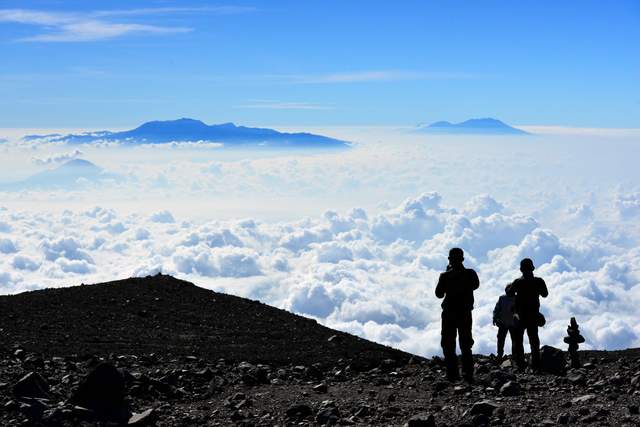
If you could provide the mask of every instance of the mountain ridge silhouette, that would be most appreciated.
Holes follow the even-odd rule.
[[[133,129],[118,132],[104,131],[56,136],[50,135],[51,140],[78,144],[105,141],[116,141],[133,144],[161,144],[175,142],[219,142],[226,146],[252,146],[302,148],[346,148],[350,146],[348,142],[326,136],[303,132],[288,133],[266,128],[239,126],[231,122],[208,125],[202,121],[189,118],[181,118],[174,120],[162,120],[148,121]],[[38,136],[28,135],[23,138],[30,141]]]
[[[462,122],[457,123],[453,123],[446,121],[438,121],[425,126],[419,126],[418,131],[426,133],[451,134],[471,134],[520,135],[531,135],[528,132],[511,126],[497,119],[491,118],[473,118]]]

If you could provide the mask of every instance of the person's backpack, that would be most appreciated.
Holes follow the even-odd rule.
[[[538,327],[542,327],[546,324],[546,320],[545,316],[541,313],[538,313],[537,318],[537,325]]]

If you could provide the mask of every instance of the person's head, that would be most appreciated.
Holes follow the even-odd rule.
[[[515,295],[515,293],[511,284],[510,284],[505,287],[505,294],[510,297]]]
[[[451,265],[460,265],[463,263],[464,259],[464,253],[462,249],[460,248],[455,247],[455,248],[450,249],[448,258],[450,266]]]
[[[525,258],[521,260],[520,265],[520,271],[524,274],[532,274],[535,269],[533,262],[530,258]]]

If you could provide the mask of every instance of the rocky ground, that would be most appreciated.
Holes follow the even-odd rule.
[[[477,355],[475,383],[446,383],[440,358],[426,360],[322,327],[314,322],[265,305],[235,297],[213,293],[166,276],[96,285],[34,292],[0,298],[0,426],[136,425],[140,426],[289,425],[372,425],[447,426],[640,425],[640,350],[582,353],[583,368],[564,370],[564,356],[549,348],[545,349],[545,368],[556,373],[516,373],[510,362]]]

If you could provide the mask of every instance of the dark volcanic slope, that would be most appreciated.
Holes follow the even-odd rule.
[[[210,358],[273,364],[306,363],[333,363],[340,358],[357,358],[363,362],[376,365],[385,359],[407,360],[411,355],[318,325],[315,321],[258,302],[207,290],[169,276],[158,275],[154,277],[136,278],[100,284],[34,291],[10,296],[0,296],[0,343],[19,344],[29,351],[42,353],[46,355],[91,354],[103,355],[148,353],[194,355]],[[334,334],[338,337],[329,341]]]

